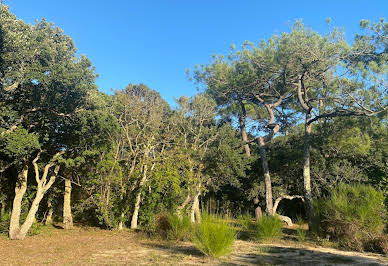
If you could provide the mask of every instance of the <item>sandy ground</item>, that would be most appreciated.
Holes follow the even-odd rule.
[[[28,237],[22,241],[9,241],[6,236],[0,236],[0,265],[84,265],[88,264],[97,265],[312,265],[316,266],[323,265],[388,265],[388,257],[379,255],[366,253],[347,252],[329,248],[317,247],[310,245],[303,245],[293,241],[275,243],[259,244],[254,242],[238,240],[235,243],[233,252],[230,256],[219,259],[213,259],[203,256],[190,242],[167,242],[147,239],[139,234],[128,231],[123,232],[102,230],[94,228],[77,228],[67,231],[57,228],[46,229],[40,235]]]

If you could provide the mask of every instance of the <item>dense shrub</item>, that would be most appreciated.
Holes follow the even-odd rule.
[[[0,234],[8,234],[9,228],[10,219],[11,215],[10,213],[5,213],[4,215],[0,217]]]
[[[337,188],[332,190],[329,196],[314,201],[315,216],[313,220],[314,225],[313,227],[319,235],[328,236],[333,240],[337,241],[341,247],[354,250],[364,250],[367,244],[381,236],[384,230],[386,216],[386,212],[384,204],[384,197],[382,192],[376,191],[373,187],[364,185],[350,185],[340,184]]]
[[[255,237],[259,240],[271,240],[280,239],[282,235],[282,227],[283,223],[279,218],[275,216],[271,216],[263,215],[257,222],[255,225]]]
[[[195,224],[193,228],[194,229],[193,240],[197,248],[201,251],[206,255],[214,257],[218,257],[223,256],[229,254],[232,250],[232,246],[236,238],[236,230],[232,227],[231,227],[227,221],[221,217],[216,215],[210,215],[205,212],[202,216],[202,220],[199,224]]]

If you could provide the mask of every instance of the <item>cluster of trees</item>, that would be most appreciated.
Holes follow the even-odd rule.
[[[238,213],[254,210],[254,200],[258,216],[262,206],[269,215],[276,215],[283,199],[300,199],[305,202],[308,216],[313,215],[311,199],[325,194],[328,189],[339,182],[366,182],[387,192],[388,180],[387,85],[387,42],[388,23],[381,20],[373,24],[362,20],[363,34],[357,35],[351,47],[345,40],[342,32],[335,28],[325,35],[318,34],[297,21],[291,31],[258,43],[245,43],[239,51],[233,47],[229,57],[215,56],[210,64],[198,66],[188,76],[203,87],[205,91],[189,98],[181,97],[176,100],[176,108],[171,108],[157,92],[142,84],[132,84],[109,95],[100,92],[95,83],[96,74],[91,63],[85,56],[77,57],[73,41],[58,28],[44,20],[32,25],[27,25],[10,13],[7,6],[0,5],[0,217],[9,217],[9,238],[23,239],[35,221],[50,223],[54,217],[62,217],[65,229],[72,227],[74,217],[78,221],[109,228],[138,227],[139,223],[151,225],[157,213],[163,211],[190,214],[192,222],[200,221],[200,205],[220,211]],[[277,214],[287,222],[292,223],[283,205],[283,215]]]

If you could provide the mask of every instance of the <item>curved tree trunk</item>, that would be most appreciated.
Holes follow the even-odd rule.
[[[271,179],[269,171],[268,162],[265,149],[265,143],[263,137],[259,137],[259,147],[262,164],[264,175],[265,182],[266,200],[266,211],[268,215],[273,215],[273,201],[272,190]]]
[[[40,151],[32,163],[35,170],[35,179],[37,183],[37,188],[34,200],[33,200],[26,218],[23,224],[20,226],[21,203],[27,187],[28,168],[27,164],[25,164],[22,171],[19,175],[17,183],[15,187],[15,195],[11,217],[9,232],[10,239],[20,240],[24,239],[28,231],[31,227],[35,219],[36,212],[38,211],[39,205],[43,197],[47,190],[51,187],[55,180],[60,168],[59,164],[55,167],[54,171],[49,180],[47,178],[50,168],[54,166],[54,164],[50,162],[44,168],[42,176],[40,178],[39,167],[37,163],[36,163],[40,156]],[[64,153],[62,152],[58,152],[53,158]]]
[[[140,207],[141,198],[142,188],[147,177],[147,165],[144,165],[143,175],[141,180],[139,184],[139,189],[136,196],[135,204],[133,213],[131,221],[131,229],[136,229],[138,224],[138,214]]]
[[[15,194],[13,202],[12,210],[9,229],[9,238],[12,239],[20,239],[18,238],[20,231],[20,224],[21,206],[24,194],[25,194],[27,187],[28,166],[29,165],[25,164],[22,171],[20,172],[18,176],[18,180],[16,181],[15,190]]]
[[[71,207],[71,194],[72,188],[71,179],[69,178],[65,178],[65,188],[64,193],[63,212],[63,219],[64,229],[66,229],[67,230],[72,228],[73,226],[73,221]]]
[[[178,217],[182,218],[182,211],[188,204],[191,200],[191,197],[189,192],[185,200],[181,205],[177,207],[176,212],[176,213],[178,216]]]
[[[282,220],[287,223],[288,226],[292,226],[293,225],[292,221],[289,217],[276,214],[277,209],[279,204],[281,200],[286,199],[291,200],[296,198],[300,198],[304,203],[305,201],[303,196],[295,195],[291,196],[285,195],[282,196],[277,198],[274,205],[273,210],[273,214],[280,218]]]

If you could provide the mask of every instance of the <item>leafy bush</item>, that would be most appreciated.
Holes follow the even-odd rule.
[[[5,213],[4,215],[0,217],[0,234],[8,234],[9,230],[9,227],[11,215],[10,213]]]
[[[180,217],[176,214],[172,214],[174,215],[170,215],[167,217],[169,226],[167,230],[167,239],[172,240],[182,240],[189,239],[190,236],[191,222],[189,217],[185,215],[182,217]]]
[[[255,225],[255,237],[259,240],[271,240],[280,239],[282,235],[282,227],[283,223],[279,218],[275,216],[271,216],[263,215],[257,222]]]
[[[202,221],[198,224],[194,225],[194,230],[193,239],[194,243],[199,250],[203,252],[206,256],[218,257],[229,254],[232,250],[232,246],[236,238],[236,230],[228,224],[228,222],[223,219],[219,216],[205,213],[202,216]]]
[[[382,235],[385,226],[386,212],[384,204],[384,197],[382,192],[376,191],[373,187],[365,185],[350,185],[340,184],[337,188],[332,190],[329,196],[314,201],[313,204],[315,211],[315,216],[313,220],[315,230],[318,235],[328,236],[333,240],[337,241],[341,247],[354,250],[363,250],[366,243]]]
[[[1,217],[0,218],[0,234],[8,234],[9,230],[10,221],[11,217],[11,213],[6,213]],[[39,222],[34,222],[29,230],[27,234],[28,236],[32,236],[40,234],[43,226],[43,224]]]
[[[38,235],[40,234],[42,230],[43,224],[39,222],[34,222],[29,230],[27,234],[30,236]]]

